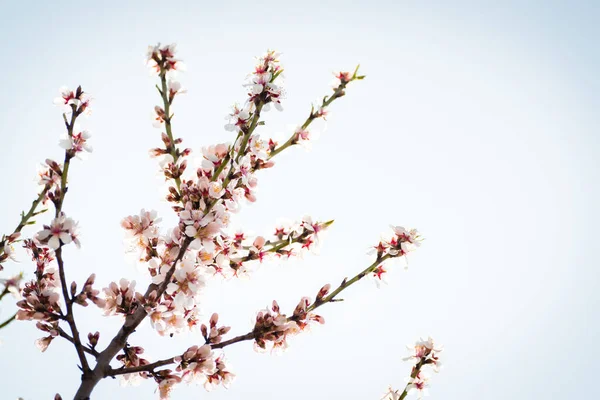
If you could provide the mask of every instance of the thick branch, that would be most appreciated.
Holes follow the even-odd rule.
[[[88,400],[96,384],[102,379],[109,375],[110,371],[110,362],[125,345],[128,338],[145,318],[148,314],[142,304],[134,311],[136,312],[127,316],[123,325],[119,331],[113,338],[107,347],[97,356],[97,363],[91,373],[84,377],[80,386],[75,396],[75,400]],[[193,239],[187,237],[183,243],[177,257],[174,261],[172,266],[166,275],[164,280],[160,285],[154,284],[150,284],[144,296],[146,299],[151,293],[156,292],[156,299],[160,299],[171,280],[176,268],[177,263],[182,259],[189,245]]]

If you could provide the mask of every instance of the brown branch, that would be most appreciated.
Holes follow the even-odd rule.
[[[82,382],[75,396],[75,400],[88,400],[96,384],[102,379],[108,376],[111,370],[110,363],[120,350],[125,346],[128,338],[145,318],[147,313],[144,307],[140,305],[133,314],[127,316],[123,325],[108,345],[97,357],[97,364],[91,372],[83,377]],[[151,293],[156,292],[156,299],[160,299],[171,280],[176,268],[177,263],[182,259],[193,238],[186,238],[183,243],[177,257],[174,261],[172,266],[166,275],[164,280],[160,285],[154,284],[150,284],[144,296],[146,299]]]
[[[62,259],[62,247],[59,247],[55,252],[56,258],[59,268],[59,277],[60,275],[62,293],[65,300],[67,311],[65,318],[70,328],[73,336],[72,340],[80,361],[84,376],[90,372],[90,368],[84,352],[84,348],[81,342],[79,332],[76,325],[73,312],[73,303],[69,296],[64,269],[64,263]]]
[[[11,316],[11,317],[0,324],[0,329],[4,328],[5,327],[10,324],[10,323],[16,319],[16,313]]]
[[[350,280],[345,279],[340,286],[325,298],[316,300],[312,305],[307,308],[307,313],[327,303],[339,301],[335,299],[336,296],[354,283],[363,278],[379,266],[384,261],[392,257],[391,255],[386,255],[375,259],[377,260]],[[141,366],[126,368],[110,369],[106,372],[106,376],[115,376],[125,374],[143,372],[152,372],[157,368],[174,363],[177,356],[172,357]],[[210,345],[212,349],[220,349],[233,344],[254,339],[270,332],[271,331],[259,332],[253,330],[247,333],[219,343]],[[298,320],[298,316],[288,317],[288,321]]]
[[[73,338],[65,332],[62,328],[58,327],[59,336],[60,336],[72,343],[75,344],[75,342]],[[93,348],[86,346],[82,346],[84,352],[88,353],[96,358],[98,357],[100,353]]]
[[[67,322],[70,328],[72,336],[72,342],[74,346],[81,364],[84,377],[91,372],[76,324],[73,312],[73,302],[69,295],[69,291],[65,273],[64,262],[62,256],[62,246],[55,250],[55,254],[58,266],[62,292],[66,307],[67,312],[64,318]],[[64,163],[61,177],[60,196],[54,201],[55,207],[55,218],[58,218],[62,211],[63,204],[67,190],[68,174],[70,163],[73,156],[69,150],[66,150]],[[73,136],[74,125],[79,113],[75,105],[71,105],[72,112],[70,122],[67,121],[66,115],[63,115],[67,129],[67,133],[69,137]]]
[[[115,356],[126,344],[128,338],[135,330],[148,314],[141,304],[134,312],[126,317],[125,322],[119,331],[113,338],[107,347],[97,356],[97,364],[91,372],[83,377],[82,382],[75,396],[75,400],[88,400],[96,384],[102,379],[108,376],[147,371],[153,373],[155,368],[173,363],[175,357],[159,361],[145,366],[128,368],[112,369],[109,364]],[[222,162],[212,180],[216,179],[230,161],[236,160],[244,153],[248,142],[254,130],[259,124],[260,113],[265,101],[259,98],[256,102],[256,108],[248,130],[243,132],[240,148],[237,155],[229,154]],[[156,293],[156,299],[160,299],[171,280],[177,264],[182,258],[193,238],[186,237],[181,247],[180,252],[167,273],[163,282],[159,285],[150,284],[144,296],[148,298],[151,293]],[[170,101],[164,101],[168,96],[164,66],[161,66],[161,82],[162,90],[159,89],[164,102],[166,118],[165,123],[169,139],[174,143],[171,128]],[[232,344],[252,339],[263,332],[252,332],[245,334],[212,346],[214,348],[222,348]],[[228,171],[222,187],[227,187],[233,173],[233,164]],[[217,201],[208,204],[203,213],[207,214]],[[334,97],[341,97],[344,93],[335,91]],[[272,77],[272,81],[278,76],[280,71]],[[327,106],[334,99],[332,95]],[[353,79],[358,79],[355,72]],[[332,296],[328,301],[334,301]],[[174,154],[174,160],[178,159]],[[353,283],[349,282],[347,286]]]

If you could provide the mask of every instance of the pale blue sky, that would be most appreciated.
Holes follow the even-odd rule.
[[[7,232],[33,197],[36,164],[48,157],[59,158],[62,120],[52,101],[61,85],[81,85],[95,97],[94,114],[83,123],[92,131],[93,156],[73,166],[66,212],[81,223],[83,250],[67,249],[68,278],[82,281],[94,270],[101,286],[125,276],[145,283],[145,278],[124,260],[120,218],[153,207],[163,216],[165,228],[176,221],[161,198],[155,163],[146,152],[159,144],[158,132],[150,126],[150,112],[159,99],[142,61],[147,44],[176,42],[189,71],[180,78],[190,93],[176,102],[174,129],[193,149],[232,139],[222,127],[230,105],[244,99],[243,79],[253,66],[253,57],[272,47],[283,52],[287,95],[282,114],[271,112],[260,134],[282,136],[289,124],[302,123],[313,101],[328,93],[332,69],[350,69],[359,62],[368,79],[350,86],[345,97],[334,104],[327,129],[310,153],[296,148],[283,155],[275,168],[260,175],[259,202],[245,208],[237,223],[257,233],[268,232],[279,217],[297,218],[306,213],[336,221],[324,242],[321,254],[295,263],[262,266],[253,280],[214,285],[207,294],[206,313],[218,311],[238,335],[250,329],[254,313],[275,298],[287,309],[325,284],[362,270],[370,261],[365,251],[391,223],[418,227],[428,240],[411,259],[409,271],[392,273],[390,285],[378,291],[370,281],[349,289],[344,302],[321,308],[327,324],[295,339],[282,357],[254,353],[249,343],[232,346],[226,353],[238,376],[231,389],[206,394],[201,387],[179,387],[172,399],[210,398],[217,399],[379,399],[389,384],[401,388],[410,367],[401,361],[407,345],[420,335],[431,335],[445,345],[445,368],[432,379],[431,399],[518,399],[599,398],[600,390],[594,385],[600,304],[597,250],[600,98],[599,3],[578,1],[482,2],[365,1],[345,2],[41,2],[4,2],[0,30],[4,60],[0,65],[4,93],[0,97],[0,166],[3,177],[0,230]],[[32,344],[40,334],[31,323],[20,322],[0,332],[0,371],[3,378],[2,398],[49,399],[57,392],[70,399],[79,381],[74,349],[56,340],[43,355]],[[131,341],[146,347],[150,359],[172,356],[196,341],[195,337],[160,338],[145,324]],[[154,383],[121,389],[116,381],[104,380],[93,399],[157,398]],[[101,345],[118,329],[118,318],[105,319],[92,308],[77,311],[83,332],[101,330]],[[27,262],[7,267],[8,271],[33,270]],[[3,301],[0,311],[2,319],[14,310]]]

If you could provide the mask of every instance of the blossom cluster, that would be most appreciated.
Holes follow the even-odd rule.
[[[374,278],[376,283],[385,282],[385,277],[388,270],[387,264],[389,259],[404,257],[405,260],[407,254],[414,251],[420,246],[423,239],[417,229],[407,229],[401,226],[391,226],[392,230],[392,234],[386,234],[380,241],[377,246],[375,246],[369,251],[369,255],[375,253],[378,261],[380,261],[379,265],[371,272],[371,276]]]
[[[298,304],[293,312],[292,316],[288,317],[280,312],[280,308],[275,299],[270,307],[262,310],[257,313],[255,325],[253,331],[255,340],[254,344],[255,350],[259,351],[276,350],[283,350],[287,349],[288,345],[287,339],[299,333],[307,328],[310,323],[324,323],[324,318],[307,310],[311,303],[309,297],[303,297]]]
[[[19,309],[16,315],[16,320],[34,320],[38,321],[37,328],[45,332],[51,333],[50,335],[35,342],[43,352],[58,334],[57,327],[58,320],[62,312],[59,304],[60,298],[60,283],[57,269],[53,266],[55,259],[52,251],[48,248],[38,246],[33,240],[29,239],[25,241],[25,246],[36,265],[35,279],[27,282],[21,292],[22,300],[18,301],[17,305]]]
[[[21,224],[32,224],[26,220],[45,211],[34,211],[38,202],[45,203],[48,199],[53,203],[56,209],[55,217],[31,238],[24,241],[24,246],[28,251],[36,265],[35,278],[25,284],[21,292],[22,299],[17,304],[19,309],[15,316],[17,320],[38,320],[37,328],[50,334],[36,341],[36,345],[44,352],[53,339],[60,334],[59,320],[66,318],[65,310],[60,307],[61,288],[66,282],[61,283],[60,272],[57,268],[56,251],[63,246],[73,243],[80,248],[77,222],[66,216],[62,209],[62,204],[66,190],[68,165],[73,157],[79,157],[82,152],[92,152],[88,140],[90,136],[88,131],[80,130],[76,123],[77,118],[82,114],[89,115],[91,98],[80,86],[75,91],[64,87],[60,89],[60,96],[53,102],[63,108],[63,114],[68,134],[58,143],[65,151],[65,160],[63,165],[48,158],[38,173],[38,182],[43,189],[27,216],[23,215]],[[93,273],[85,282],[81,291],[77,294],[77,285],[74,281],[70,286],[70,298],[65,298],[67,309],[74,303],[85,306],[91,301],[100,307],[104,307],[104,299],[99,297],[99,291],[93,288],[95,277]],[[19,234],[12,234],[4,242],[4,255],[13,256],[12,245]]]
[[[148,365],[149,361],[139,356],[144,353],[144,348],[137,346],[126,346],[123,350],[122,354],[117,355],[116,359],[120,362],[124,368],[137,367]],[[139,383],[142,378],[147,378],[151,375],[147,372],[142,371],[138,373],[124,374],[121,381],[122,385],[135,385]]]
[[[160,400],[168,399],[171,391],[174,385],[181,382],[203,384],[206,390],[210,390],[214,387],[220,385],[228,387],[235,377],[226,364],[225,359],[223,354],[217,354],[212,350],[210,345],[206,344],[201,346],[193,346],[189,348],[180,356],[176,357],[174,361],[178,364],[174,373],[171,369],[162,370],[155,374],[155,379],[159,385]]]
[[[145,62],[149,68],[151,73],[156,74],[162,73],[164,71],[174,75],[178,71],[185,70],[185,66],[182,61],[175,58],[176,48],[176,44],[162,45],[158,44],[153,46],[148,46]]]
[[[419,246],[422,239],[417,231],[397,226],[372,249],[378,257],[373,265],[352,279],[346,279],[329,296],[331,285],[324,285],[313,299],[303,296],[291,314],[282,313],[277,302],[258,312],[251,332],[225,341],[231,327],[219,325],[219,314],[212,314],[207,324],[201,323],[200,306],[205,287],[214,278],[228,279],[249,275],[255,266],[267,260],[299,257],[318,248],[323,232],[333,221],[317,221],[306,215],[297,222],[284,221],[277,224],[271,235],[254,236],[231,228],[231,221],[244,203],[257,201],[258,171],[274,167],[273,157],[292,145],[308,146],[319,136],[309,125],[316,119],[326,119],[332,101],[345,95],[346,84],[365,77],[349,72],[337,72],[332,94],[313,106],[307,120],[295,129],[288,140],[282,144],[258,134],[255,129],[266,124],[261,119],[261,113],[269,110],[271,105],[281,112],[284,90],[280,82],[283,70],[279,62],[279,53],[270,50],[260,58],[246,81],[247,96],[243,106],[235,105],[224,128],[236,135],[234,141],[201,148],[199,164],[192,167],[191,148],[182,148],[182,139],[173,136],[171,107],[175,98],[187,91],[173,78],[186,67],[176,56],[176,45],[158,45],[148,47],[145,62],[153,75],[158,75],[160,83],[157,87],[163,102],[152,111],[152,125],[161,130],[162,147],[150,149],[150,155],[159,159],[159,165],[168,187],[166,198],[177,215],[177,224],[166,232],[161,231],[157,212],[143,210],[138,214],[125,217],[120,224],[126,233],[129,249],[148,272],[152,281],[145,295],[136,291],[136,281],[123,278],[100,291],[94,288],[95,274],[90,275],[79,292],[75,281],[69,287],[65,280],[61,247],[73,243],[80,246],[76,222],[65,215],[62,210],[70,161],[92,151],[89,132],[78,127],[76,120],[79,115],[90,113],[90,97],[79,87],[75,90],[63,88],[55,103],[63,107],[67,133],[59,144],[65,151],[65,161],[61,163],[48,159],[39,171],[39,183],[43,188],[37,203],[50,200],[56,208],[56,216],[25,244],[36,264],[35,279],[25,284],[16,318],[20,320],[37,320],[37,328],[48,334],[35,342],[43,352],[55,337],[62,336],[73,342],[78,352],[84,374],[90,371],[84,352],[98,356],[99,332],[88,334],[88,347],[81,345],[72,311],[73,304],[87,306],[90,302],[103,309],[106,316],[119,315],[126,318],[126,326],[136,328],[146,316],[159,335],[171,335],[186,330],[200,329],[205,343],[192,346],[178,356],[152,363],[143,357],[144,348],[129,345],[127,335],[119,332],[125,346],[116,358],[123,366],[112,370],[109,359],[105,366],[109,376],[121,375],[126,384],[152,378],[157,382],[160,399],[167,399],[173,387],[180,382],[201,383],[208,390],[215,386],[228,386],[235,377],[219,349],[238,341],[253,339],[256,351],[282,350],[288,347],[288,339],[316,324],[324,324],[324,318],[313,311],[322,304],[333,301],[342,290],[368,274],[381,281],[386,271],[385,264],[390,259],[404,257]],[[422,393],[427,386],[427,379],[421,370],[425,366],[439,367],[438,350],[430,339],[417,342],[409,359],[415,363],[406,390]],[[0,262],[15,256],[13,247],[19,236],[18,232],[1,240]],[[59,327],[60,320],[69,323],[72,337]],[[17,281],[5,281],[6,288],[20,285]],[[176,363],[174,370],[155,368]],[[59,304],[61,288],[64,296],[64,308]],[[390,390],[389,396],[395,400],[399,394]],[[108,354],[110,345],[101,354]]]
[[[160,234],[157,214],[153,211],[142,210],[139,215],[128,216],[122,222],[133,251],[138,251],[139,259],[147,268],[155,285],[160,285],[169,277],[164,293],[158,298],[143,299],[130,288],[128,280],[121,280],[121,288],[115,283],[104,290],[106,297],[105,311],[107,315],[131,313],[131,308],[143,303],[149,315],[152,326],[162,335],[176,333],[186,328],[192,329],[197,326],[200,299],[207,281],[216,276],[231,278],[250,274],[253,263],[259,263],[272,258],[299,256],[316,248],[321,234],[332,222],[316,222],[307,216],[297,223],[283,222],[276,226],[272,238],[268,240],[261,235],[250,239],[242,232],[228,233],[222,219],[206,223],[208,218],[197,210],[180,212],[180,224],[165,234]],[[172,267],[182,249],[186,238],[190,242],[177,264]]]
[[[201,324],[201,331],[207,345],[208,344],[219,344],[222,340],[222,336],[226,334],[230,331],[231,327],[225,326],[218,327],[218,313],[213,313],[210,319],[208,328],[205,324]]]
[[[59,89],[60,96],[54,99],[54,104],[63,107],[65,113],[74,113],[77,115],[83,114],[90,115],[91,111],[90,105],[92,98],[82,90],[81,86],[77,87],[74,91],[65,86],[64,86]]]
[[[172,358],[177,365],[174,371],[166,369],[155,372],[142,371],[123,375],[123,384],[137,384],[139,380],[153,377],[158,384],[159,388],[160,399],[168,399],[174,385],[182,382],[203,384],[206,390],[210,390],[216,386],[221,385],[227,388],[235,377],[227,365],[223,353],[216,353],[208,343],[201,346],[196,345],[189,347],[182,355]],[[116,357],[122,363],[123,368],[140,367],[148,365],[149,361],[139,356],[145,351],[140,347],[134,346],[125,348],[122,354]],[[211,323],[217,319],[213,316]]]
[[[407,383],[406,387],[404,391],[405,395],[416,394],[420,400],[423,396],[427,396],[428,392],[430,376],[425,372],[425,368],[429,368],[435,373],[439,372],[442,365],[439,358],[439,354],[443,349],[435,344],[432,338],[430,336],[427,340],[422,339],[418,340],[413,346],[407,346],[411,354],[402,360],[411,362],[413,365],[410,376],[406,379]],[[390,388],[384,397],[385,400],[397,400],[403,398],[400,392]]]

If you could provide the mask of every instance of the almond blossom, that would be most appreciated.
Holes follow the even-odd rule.
[[[76,156],[80,158],[83,151],[90,153],[92,152],[93,148],[89,145],[88,140],[91,136],[88,130],[83,130],[78,133],[72,135],[68,135],[66,138],[61,139],[59,145],[66,150],[68,150],[71,157]]]
[[[138,305],[139,303],[143,301],[143,296],[139,293],[135,291],[136,282],[134,280],[130,282],[124,278],[119,281],[119,284],[111,282],[109,286],[103,290],[105,296],[104,315],[112,315],[121,314],[126,315],[132,313]]]
[[[52,200],[57,216],[25,244],[35,264],[35,278],[23,285],[16,320],[37,320],[37,328],[46,333],[35,344],[43,351],[59,336],[73,343],[78,355],[83,381],[120,376],[123,383],[132,384],[142,379],[155,379],[161,399],[167,399],[174,386],[182,382],[203,384],[207,391],[220,384],[226,387],[235,379],[221,349],[234,343],[252,340],[257,351],[278,351],[288,348],[288,339],[326,321],[315,309],[340,300],[339,293],[367,275],[383,280],[389,259],[402,257],[418,248],[422,240],[418,231],[396,226],[371,250],[377,257],[369,267],[352,278],[344,278],[339,286],[323,285],[314,298],[303,296],[290,314],[283,313],[276,301],[256,314],[252,330],[243,336],[227,337],[232,328],[219,324],[219,315],[215,312],[205,324],[200,311],[206,286],[215,278],[232,279],[250,276],[261,263],[272,259],[300,257],[319,248],[323,233],[334,221],[319,221],[307,215],[296,221],[279,222],[269,234],[255,235],[231,228],[232,222],[245,205],[257,201],[260,171],[275,167],[274,157],[292,145],[309,146],[318,135],[311,123],[316,119],[325,119],[332,101],[345,95],[347,84],[365,77],[349,72],[337,72],[334,92],[312,107],[305,122],[298,125],[288,140],[280,144],[255,129],[267,124],[261,117],[272,106],[281,111],[285,92],[281,83],[283,70],[279,62],[280,53],[269,51],[260,57],[244,85],[248,93],[242,106],[234,105],[224,128],[237,134],[231,142],[202,147],[196,160],[189,157],[193,149],[182,147],[183,139],[173,135],[173,99],[186,91],[173,76],[185,66],[176,56],[176,45],[157,45],[148,47],[145,61],[152,74],[158,76],[161,101],[152,112],[153,125],[161,130],[161,145],[150,150],[150,156],[159,158],[160,172],[166,183],[165,196],[175,215],[175,224],[161,233],[157,212],[143,209],[137,214],[126,216],[121,222],[130,251],[137,253],[137,261],[151,282],[144,294],[136,291],[136,281],[124,277],[99,291],[94,286],[97,274],[91,274],[78,291],[77,282],[67,283],[61,246],[74,242],[78,247],[77,224],[62,212],[70,160],[92,150],[89,132],[75,126],[79,114],[89,113],[90,98],[79,86],[75,91],[63,88],[56,103],[65,109],[66,136],[59,144],[65,151],[64,165],[48,159],[39,174],[39,181],[43,188],[38,201]],[[141,357],[145,349],[130,344],[134,332],[147,316],[154,331],[163,336],[199,330],[203,337],[182,353],[156,362]],[[122,315],[125,324],[101,352],[97,349],[100,333],[88,333],[88,344],[82,344],[72,308],[91,304],[103,308],[105,316]],[[407,359],[414,362],[406,391],[424,392],[428,384],[421,368],[439,368],[439,350],[430,339],[418,341]],[[3,236],[1,261],[12,257],[15,238]],[[95,382],[79,387],[76,399],[89,398]],[[390,388],[387,397],[392,400],[405,398]],[[90,368],[88,356],[93,356],[98,365]],[[110,362],[116,358],[122,365],[114,369]],[[60,327],[69,325],[70,334]],[[166,369],[166,365],[175,365],[174,370]]]
[[[217,370],[216,362],[210,345],[204,345],[202,346],[192,346],[185,351],[181,357],[181,361],[177,367],[177,371],[182,373],[181,378],[188,383],[195,381],[202,384],[206,381],[207,376],[215,374]]]
[[[70,218],[66,217],[64,213],[61,213],[58,217],[53,219],[49,225],[44,225],[44,229],[39,232],[36,236],[36,240],[41,244],[46,245],[55,250],[59,248],[60,246],[68,244],[72,242],[76,244],[77,247],[80,247],[80,243],[77,237],[77,223]]]

